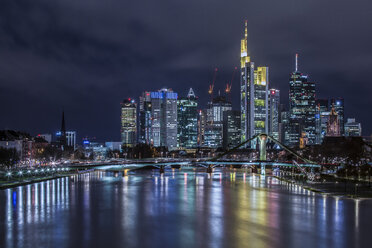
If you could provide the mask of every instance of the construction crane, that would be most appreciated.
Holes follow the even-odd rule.
[[[208,92],[211,96],[211,103],[213,100],[213,94],[214,86],[217,74],[218,68],[215,68],[214,70],[214,74],[212,83],[213,84],[209,85],[209,89]]]
[[[229,100],[231,101],[231,91],[232,85],[234,78],[237,68],[236,66],[234,69],[230,83],[231,84],[227,83],[226,86],[226,87],[225,91],[227,95]]]

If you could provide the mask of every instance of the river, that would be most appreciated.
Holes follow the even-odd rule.
[[[159,247],[253,247],[257,248],[288,247],[372,247],[372,200],[355,200],[317,194],[292,184],[285,183],[274,178],[249,173],[242,169],[217,168],[212,175],[190,168],[167,170],[163,176],[157,171],[145,171],[131,172],[126,176],[116,173],[99,171],[32,184],[0,191],[0,247]]]

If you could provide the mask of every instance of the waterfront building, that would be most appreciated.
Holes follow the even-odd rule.
[[[197,105],[198,107],[197,98],[191,87],[186,98],[178,98],[177,111],[178,125],[177,132],[178,148],[196,148],[198,140],[198,114]]]
[[[241,116],[239,111],[230,110],[226,110],[223,115],[223,148],[226,149],[230,149],[237,146],[241,143],[241,139],[240,137],[241,131],[240,126],[241,128]]]
[[[139,98],[139,135],[138,139],[139,143],[151,144],[151,136],[152,138],[151,129],[152,123],[151,112],[152,114],[151,105],[151,93],[149,92],[144,92]]]
[[[310,145],[315,144],[316,140],[316,129],[315,116],[316,112],[315,99],[315,82],[308,82],[308,76],[301,73],[298,69],[298,56],[296,53],[296,62],[295,71],[291,75],[289,85],[290,124],[293,127],[290,127],[291,135],[290,133],[291,138],[288,145],[294,147],[299,146],[299,142],[301,137],[305,141],[305,145]]]
[[[66,131],[65,129],[64,133],[63,131],[58,131],[55,133],[57,141],[59,141],[59,145],[60,144],[62,149],[68,148],[72,148],[74,151],[76,148],[76,131]],[[65,136],[63,139],[63,132],[64,134],[65,132]],[[64,145],[61,144],[64,143]]]
[[[268,120],[269,126],[268,124],[269,131],[268,133],[274,138],[278,140],[280,140],[280,135],[279,137],[280,130],[279,130],[280,110],[280,91],[276,89],[270,89],[269,92],[269,122]]]
[[[156,147],[163,146],[168,148],[168,150],[173,150],[177,148],[177,101],[178,95],[170,89],[164,88],[158,91],[150,93],[151,103],[151,143]]]
[[[204,136],[204,146],[212,148],[218,148],[223,146],[223,116],[225,111],[232,110],[231,102],[227,101],[225,96],[218,96],[214,98],[212,103],[209,103],[207,111],[207,123]]]
[[[52,141],[52,134],[37,134],[39,135],[37,136],[42,138],[49,143],[53,142]]]
[[[117,150],[120,151],[122,150],[122,142],[118,142],[110,141],[109,142],[105,142],[105,146],[108,150],[113,151]]]
[[[345,136],[362,136],[362,130],[361,123],[356,122],[355,118],[348,118],[347,121],[344,126],[345,134]]]
[[[337,113],[340,127],[340,134],[341,136],[345,135],[344,126],[345,125],[344,120],[344,99],[341,97],[337,97],[339,98],[332,98],[330,101],[330,106],[334,106],[335,112]]]
[[[32,143],[33,143],[32,137],[27,133],[11,130],[0,130],[0,147],[4,148],[5,149],[14,149],[17,153],[22,161],[31,158]]]
[[[66,140],[67,146],[72,147],[75,151],[76,147],[76,131],[66,131]]]
[[[128,98],[130,99],[125,99],[121,104],[121,139],[123,146],[132,147],[136,145],[137,135],[137,105],[134,99]]]
[[[241,69],[241,75],[240,82],[241,80],[240,93],[241,99],[240,103],[241,111],[241,143],[249,139],[255,135],[263,132],[267,133],[268,131],[268,67],[259,67],[255,70],[254,64],[248,54],[247,41],[248,34],[247,29],[247,20],[245,23],[245,33],[244,37],[241,41],[241,55],[240,59]],[[255,140],[246,146],[249,147],[255,147]]]

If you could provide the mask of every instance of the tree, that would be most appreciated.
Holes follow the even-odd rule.
[[[16,164],[19,160],[19,155],[16,150],[15,148],[9,149],[0,147],[0,165],[4,166],[8,168]]]

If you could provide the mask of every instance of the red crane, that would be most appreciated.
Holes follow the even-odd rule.
[[[227,83],[226,86],[226,87],[225,91],[228,96],[229,100],[232,100],[230,99],[231,97],[231,91],[232,85],[234,78],[237,68],[236,66],[234,69],[230,83],[231,84]]]
[[[211,102],[213,99],[213,94],[214,86],[217,74],[218,68],[215,68],[214,70],[214,74],[212,83],[213,84],[209,85],[209,89],[208,92],[211,96]]]

